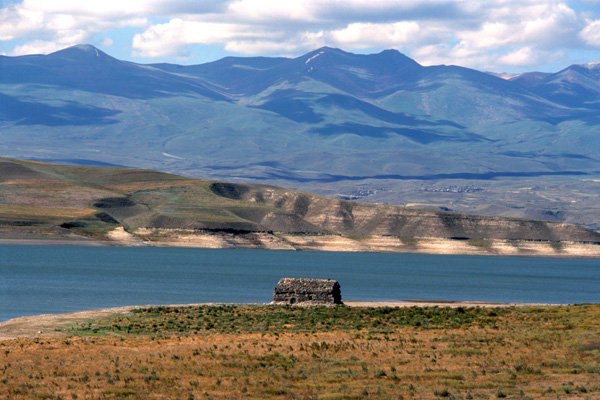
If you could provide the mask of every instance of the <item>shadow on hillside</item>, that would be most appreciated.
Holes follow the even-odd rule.
[[[11,121],[19,125],[71,126],[74,125],[107,125],[119,122],[112,118],[119,114],[121,111],[79,104],[75,102],[71,102],[63,101],[63,105],[55,106],[46,104],[23,101],[11,96],[0,94],[0,103],[2,106],[0,110],[0,114],[5,121]]]

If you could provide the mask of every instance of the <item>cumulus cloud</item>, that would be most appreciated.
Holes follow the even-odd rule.
[[[386,46],[393,43],[395,47],[408,45],[417,38],[420,32],[419,24],[414,21],[400,21],[402,22],[377,24],[371,23],[353,23],[348,25],[342,29],[332,31],[328,33],[329,37],[336,43],[346,47],[361,47],[365,48]]]
[[[114,40],[112,38],[106,37],[102,39],[100,43],[102,47],[107,48],[105,47],[110,47],[114,44]]]
[[[532,65],[535,65],[543,61],[554,61],[564,57],[564,53],[561,51],[547,51],[536,49],[527,46],[498,57],[496,63],[504,66],[521,67],[528,67]]]
[[[232,19],[250,22],[257,22],[290,21],[298,21],[309,22],[315,19],[315,15],[312,9],[314,3],[310,1],[292,0],[280,1],[282,0],[264,0],[260,1],[252,0],[237,0],[229,4],[228,10]]]
[[[416,49],[413,54],[421,56],[420,61],[427,65],[442,63],[449,63],[475,67],[476,68],[500,71],[504,67],[534,67],[541,64],[554,62],[559,57],[566,57],[565,48],[580,48],[584,45],[579,35],[585,24],[584,18],[565,4],[542,0],[523,2],[507,0],[507,1],[488,1],[485,8],[475,7],[472,11],[481,22],[466,29],[454,28],[453,35],[455,41],[449,40]]]
[[[29,54],[26,52],[41,53],[48,53],[71,45],[88,42],[97,33],[120,27],[143,27],[148,25],[148,18],[138,15],[133,10],[126,7],[124,12],[117,12],[117,2],[113,0],[98,2],[98,6],[87,8],[83,6],[84,2],[65,0],[48,2],[40,0],[26,0],[22,3],[10,6],[0,10],[0,40],[5,41],[19,39],[32,39],[25,44],[17,46],[11,51],[12,55]]]
[[[79,0],[23,0],[21,4],[12,5],[14,9],[45,13],[50,14],[65,14],[77,16],[89,16],[108,17],[120,19],[135,16],[159,16],[171,13],[203,13],[216,11],[222,9],[222,1],[199,0],[195,1],[185,0],[90,0],[83,1]]]
[[[589,21],[586,27],[582,30],[581,34],[581,38],[588,44],[592,46],[600,48],[600,20],[593,21]]]
[[[348,50],[368,48],[396,48],[422,42],[431,37],[430,31],[420,31],[420,22],[406,18],[426,15],[426,20],[432,20],[440,9],[459,9],[453,0],[423,0],[419,1],[373,0],[290,0],[283,2],[276,0],[232,0],[228,5],[225,12],[217,13],[186,15],[171,20],[167,23],[153,25],[144,32],[135,36],[133,46],[138,56],[152,57],[182,54],[184,47],[189,44],[221,44],[226,50],[244,54],[291,54],[311,50],[324,45],[343,47]],[[198,29],[187,29],[182,26],[192,27],[211,26],[206,32],[199,34]],[[398,22],[393,18],[405,18]]]
[[[567,57],[570,49],[600,48],[600,10],[593,11],[596,0],[578,0],[490,0],[484,1],[448,0],[237,0],[90,0],[24,0],[0,9],[0,41],[20,40],[20,44],[13,49],[13,54],[22,54],[27,51],[48,51],[68,45],[84,42],[97,35],[106,39],[110,30],[131,26],[138,31],[131,34],[131,50],[134,57],[186,57],[190,55],[190,45],[205,45],[218,46],[229,52],[252,55],[297,55],[325,45],[350,50],[396,48],[424,64],[457,64],[482,69],[498,70],[506,66],[532,67],[559,57]]]
[[[65,47],[58,43],[53,42],[43,41],[36,40],[23,45],[17,46],[13,49],[12,54],[16,56],[20,55],[37,54],[48,54],[60,50]]]
[[[184,20],[176,18],[164,24],[154,25],[141,34],[135,35],[133,39],[133,48],[143,57],[154,57],[171,55],[182,56],[182,47],[189,44],[206,44],[227,43],[246,40],[253,42],[269,36],[269,32],[262,32],[245,25],[237,24],[203,22]]]

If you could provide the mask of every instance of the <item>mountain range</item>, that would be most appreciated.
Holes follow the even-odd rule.
[[[276,184],[349,199],[478,213],[573,222],[600,230],[600,202],[598,198],[600,175],[600,64],[574,65],[556,73],[529,72],[508,78],[457,66],[423,66],[393,49],[370,55],[359,55],[325,47],[296,58],[230,57],[202,65],[140,64],[118,60],[90,45],[79,45],[50,54],[0,58],[0,156],[85,165],[105,165],[150,168],[201,178]]]

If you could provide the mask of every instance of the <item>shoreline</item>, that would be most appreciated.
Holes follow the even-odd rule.
[[[193,303],[189,304],[151,305],[135,305],[93,310],[80,311],[57,314],[46,314],[18,317],[0,322],[0,342],[7,340],[12,340],[21,338],[64,337],[69,335],[56,329],[60,327],[82,321],[120,314],[125,315],[131,314],[135,309],[155,307],[190,307],[210,305],[253,305],[268,306],[272,303]],[[553,307],[568,306],[568,304],[522,303],[505,303],[470,301],[399,300],[401,301],[344,301],[344,306],[363,308],[386,307],[398,308],[421,307],[448,307],[452,308],[465,307],[497,308],[504,307]]]
[[[82,246],[105,247],[117,247],[121,245],[106,241],[90,239],[10,239],[0,238],[0,245],[13,245],[36,246],[42,246],[46,245],[51,246]]]
[[[122,232],[108,240],[82,238],[30,239],[0,238],[0,245],[47,246],[82,246],[105,247],[166,247],[216,249],[237,249],[262,250],[352,252],[371,253],[398,253],[444,255],[467,255],[578,259],[600,259],[600,244],[572,242],[560,242],[554,243],[523,241],[488,240],[485,246],[478,244],[470,244],[466,241],[441,238],[414,238],[415,243],[405,244],[401,238],[385,237],[374,237],[359,239],[352,239],[341,236],[331,235],[311,236],[282,235],[275,241],[269,240],[249,241],[245,238],[225,237],[226,240],[218,235],[201,235],[174,237],[164,241],[143,240],[126,232]]]

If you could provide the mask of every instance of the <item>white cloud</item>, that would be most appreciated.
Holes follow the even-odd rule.
[[[292,0],[280,1],[282,0],[264,0],[260,1],[254,0],[236,0],[229,4],[228,10],[231,12],[231,17],[236,20],[260,22],[269,22],[285,20],[293,20],[306,22],[314,19],[315,17],[311,9],[312,1]]]
[[[555,58],[557,54],[553,55],[542,51],[537,51],[528,46],[516,50],[505,55],[501,56],[497,58],[497,63],[509,67],[513,66],[522,67],[529,67],[536,64],[540,62],[540,59],[546,59]]]
[[[419,23],[412,21],[402,21],[400,22],[386,24],[360,23],[353,23],[346,26],[345,28],[329,32],[328,35],[334,42],[344,47],[367,48],[378,47],[382,46],[397,47],[408,45],[417,38],[420,32]]]
[[[488,48],[492,47],[495,48],[513,41],[514,31],[510,25],[502,22],[484,22],[479,30],[473,31],[467,31],[461,32],[457,35],[462,39],[460,46],[468,47],[475,49]]]
[[[113,16],[134,15],[148,12],[152,9],[144,4],[143,0],[130,0],[124,1],[114,0],[92,1],[64,0],[55,0],[51,1],[43,0],[24,0],[20,8],[27,10],[35,10],[50,14],[88,15],[92,14],[102,16]]]
[[[418,60],[422,65],[436,65],[447,64],[448,60],[447,55],[451,50],[450,46],[444,43],[440,43],[438,44],[434,44],[422,46],[418,48],[413,51],[412,56]]]
[[[600,47],[600,20],[593,21],[589,21],[586,27],[582,30],[581,34],[581,38],[588,44],[595,47]]]
[[[136,16],[134,11],[126,7],[122,11],[118,11],[118,2],[113,0],[93,3],[91,7],[86,8],[87,2],[64,0],[49,1],[35,0],[26,0],[22,3],[0,10],[0,40],[31,39],[28,43],[14,47],[10,54],[15,55],[25,54],[29,51],[37,53],[49,53],[73,45],[87,42],[97,33],[120,27],[142,27],[148,24],[146,17]]]
[[[224,3],[220,1],[161,0],[54,0],[50,1],[46,0],[23,0],[22,4],[14,6],[18,9],[42,12],[50,14],[66,14],[80,16],[92,16],[116,18],[118,19],[129,18],[133,16],[160,16],[166,13],[189,12],[199,13],[213,11],[219,9],[219,3]]]
[[[33,41],[23,45],[15,47],[11,53],[11,55],[15,56],[33,54],[46,54],[54,52],[62,49],[65,47],[62,45],[54,42],[40,41]]]
[[[154,25],[141,34],[136,34],[133,39],[133,47],[139,56],[150,57],[156,57],[172,55],[179,56],[184,55],[183,46],[190,44],[227,44],[239,41],[243,43],[247,40],[251,43],[256,40],[264,40],[263,38],[270,36],[268,32],[263,32],[248,26],[235,24],[187,21],[175,18],[164,24]]]
[[[6,8],[1,10],[0,11],[0,40],[11,40],[26,37],[30,34],[34,34],[42,31],[38,28],[44,24],[45,17],[44,13],[40,12],[31,11],[24,9],[17,10]]]
[[[280,24],[270,29],[265,29],[259,25],[218,23],[187,21],[177,18],[163,24],[154,25],[141,34],[134,35],[133,46],[139,56],[152,57],[173,55],[180,56],[184,54],[183,48],[189,44],[222,44],[227,51],[243,54],[292,54],[296,52],[309,51],[325,45],[347,48],[399,47],[414,41],[419,31],[419,25],[415,22],[401,22],[389,24],[354,23],[337,30],[321,30],[296,33],[286,31]]]
[[[454,41],[447,39],[436,44],[418,48],[411,54],[423,56],[417,59],[425,65],[445,63],[499,71],[504,67],[533,67],[540,64],[555,62],[556,57],[566,57],[565,48],[580,46],[582,42],[578,35],[584,25],[584,19],[565,4],[542,0],[523,2],[512,0],[504,1],[488,1],[485,8],[480,5],[473,12],[481,22],[470,27],[464,28],[453,26]],[[447,33],[451,29],[446,28]]]
[[[549,2],[524,7],[517,13],[513,10],[507,10],[505,6],[489,10],[484,21],[478,29],[460,31],[456,35],[471,46],[478,48],[496,48],[500,46],[530,44],[537,47],[551,47],[568,42],[575,37],[581,27],[582,21],[578,20],[575,12],[563,4],[554,5]]]
[[[114,42],[112,38],[108,37],[104,37],[100,43],[101,46],[107,48],[105,47],[109,47],[113,46]]]
[[[296,55],[326,45],[347,50],[397,48],[426,65],[443,63],[464,65],[482,69],[498,69],[504,66],[534,66],[561,55],[566,57],[571,48],[600,48],[600,11],[593,8],[600,0],[416,0],[108,0],[24,0],[0,9],[0,41],[19,40],[19,46],[14,46],[12,54],[22,54],[28,50],[47,51],[98,38],[96,42],[108,46],[112,45],[112,29],[131,27],[142,30],[131,34],[132,52],[135,57],[185,57],[189,55],[188,45],[215,45],[237,54]],[[25,46],[22,40],[31,40]]]
[[[229,41],[225,47],[226,50],[235,53],[248,55],[265,54],[278,54],[287,55],[296,50],[298,46],[293,42],[277,42],[265,40],[255,40],[250,42],[238,41]]]

